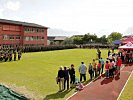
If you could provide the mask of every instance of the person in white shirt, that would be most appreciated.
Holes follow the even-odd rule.
[[[81,65],[79,67],[80,79],[80,83],[82,81],[82,77],[84,77],[84,81],[86,81],[86,72],[87,68],[85,64],[83,63],[85,62],[81,62]]]

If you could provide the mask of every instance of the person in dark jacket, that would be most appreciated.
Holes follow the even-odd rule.
[[[90,80],[92,80],[94,72],[93,69],[92,64],[90,63],[88,68],[88,72],[90,75]]]
[[[67,84],[67,91],[69,88],[69,70],[67,70],[67,67],[64,67],[64,76],[65,74],[64,81],[64,90],[66,87],[66,82]]]
[[[74,66],[75,65],[71,64],[71,68],[69,70],[70,79],[70,83],[71,87],[70,85],[71,89],[74,85],[75,81],[75,71]]]
[[[63,91],[64,89],[64,79],[65,75],[63,69],[62,71],[62,66],[61,66],[58,72],[58,77],[57,75],[59,82],[59,92]]]

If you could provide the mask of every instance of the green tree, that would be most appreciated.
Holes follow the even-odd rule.
[[[73,37],[73,43],[76,44],[83,44],[82,37]]]
[[[86,44],[89,43],[93,43],[91,42],[95,43],[97,39],[97,35],[96,34],[92,34],[88,33],[89,34],[85,34],[82,39],[84,41],[82,42]]]
[[[122,34],[118,32],[112,32],[108,37],[108,42],[111,43],[113,42],[111,41],[118,40],[122,39]]]
[[[71,38],[67,38],[60,44],[64,45],[68,45],[73,44],[73,39]]]

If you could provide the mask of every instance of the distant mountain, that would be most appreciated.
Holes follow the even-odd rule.
[[[83,33],[71,31],[67,31],[60,29],[48,29],[48,36],[69,36],[78,35],[82,35]]]

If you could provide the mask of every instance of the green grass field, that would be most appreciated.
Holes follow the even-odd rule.
[[[133,73],[129,81],[122,94],[120,98],[120,100],[133,100]]]
[[[79,77],[78,67],[79,67],[81,61],[85,62],[85,63],[88,67],[89,62],[92,62],[92,59],[96,58],[96,50],[92,49],[69,49],[71,50],[67,50],[49,51],[45,52],[27,53],[23,54],[22,59],[19,61],[5,62],[1,62],[0,65],[0,82],[5,84],[12,85],[16,87],[21,90],[21,87],[23,92],[23,88],[27,90],[25,91],[29,93],[36,99],[39,100],[46,99],[44,100],[59,99],[64,100],[68,97],[73,94],[75,90],[65,91],[61,93],[57,93],[58,89],[58,85],[56,83],[55,79],[57,75],[58,70],[61,65],[64,66],[69,66],[74,63],[76,71],[76,76]],[[107,50],[102,49],[102,57],[105,59],[107,56]],[[87,80],[89,80],[89,76],[87,72]]]

